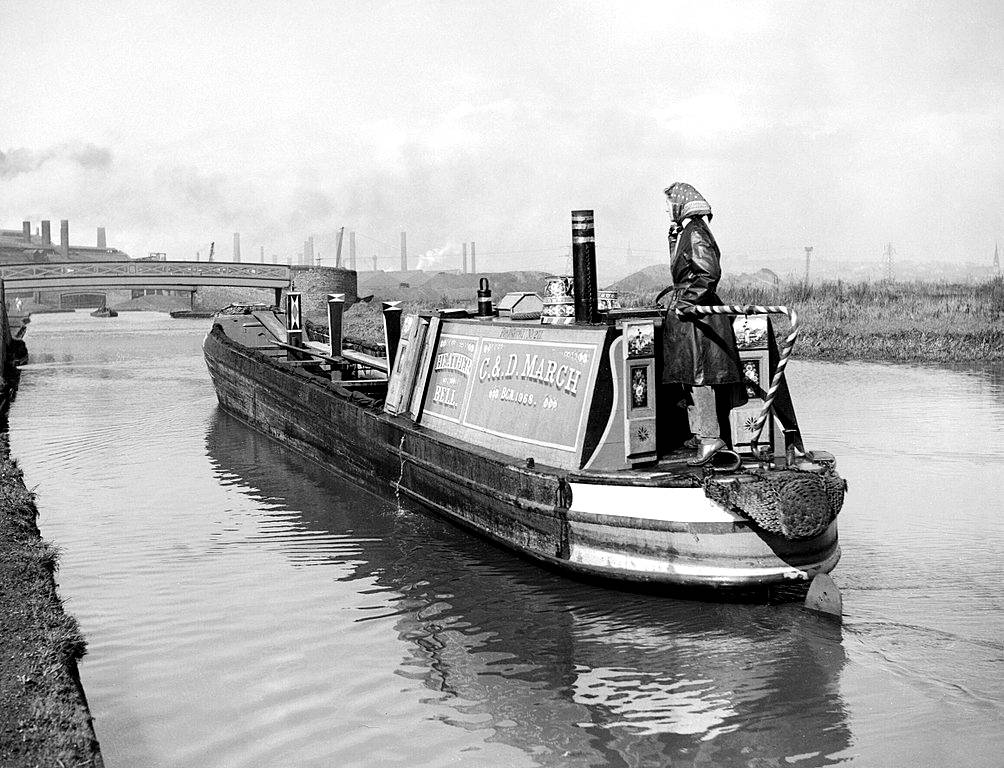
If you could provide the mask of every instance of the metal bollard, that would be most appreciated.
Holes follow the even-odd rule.
[[[388,378],[390,378],[397,354],[401,332],[402,301],[384,301],[382,307],[384,322],[384,334],[388,368]]]
[[[339,293],[337,294],[328,294],[327,308],[328,312],[328,324],[330,348],[330,355],[334,358],[340,357],[342,353],[342,319],[344,307],[345,294]],[[342,371],[339,365],[332,363],[331,374],[331,381],[342,380]]]
[[[300,347],[303,345],[303,333],[302,314],[301,293],[287,293],[286,302],[286,333],[287,339],[286,343],[291,346]]]

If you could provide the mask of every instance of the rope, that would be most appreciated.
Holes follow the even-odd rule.
[[[785,314],[790,320],[790,329],[782,344],[782,348],[777,367],[765,397],[763,407],[753,426],[750,447],[754,455],[762,458],[758,446],[758,442],[771,411],[773,401],[784,377],[784,371],[798,335],[799,327],[798,315],[795,310],[781,305],[718,305],[714,306],[695,306],[676,310],[678,316],[693,315],[742,315],[765,314]]]

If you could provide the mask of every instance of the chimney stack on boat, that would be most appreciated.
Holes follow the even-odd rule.
[[[596,321],[597,309],[597,291],[595,247],[594,212],[590,210],[572,211],[573,271],[575,319],[576,323],[591,323]]]
[[[479,287],[477,293],[477,300],[478,304],[477,313],[479,317],[491,317],[495,314],[492,303],[492,295],[487,278],[483,277],[479,279]]]

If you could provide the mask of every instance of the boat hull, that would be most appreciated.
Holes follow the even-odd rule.
[[[444,437],[405,418],[387,415],[369,398],[292,366],[285,366],[228,338],[219,326],[206,336],[204,347],[206,361],[222,408],[263,432],[370,490],[411,500],[524,555],[574,573],[617,580],[694,586],[738,588],[810,580],[816,573],[832,571],[840,555],[835,522],[813,539],[794,542],[769,534],[708,498],[700,487],[645,487],[571,474],[564,470],[513,463],[511,457]]]

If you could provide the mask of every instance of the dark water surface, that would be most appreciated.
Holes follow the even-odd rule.
[[[37,493],[43,534],[62,549],[59,589],[90,643],[80,669],[108,768],[152,766],[732,766],[998,766],[1004,749],[1004,621],[1002,611],[1004,516],[1004,368],[962,369],[792,362],[792,389],[808,444],[833,450],[851,489],[840,521],[844,558],[833,575],[844,592],[845,622],[838,628],[789,604],[772,606],[707,603],[606,590],[557,576],[420,512],[366,494],[219,411],[199,348],[208,321],[173,321],[162,315],[129,312],[108,320],[81,314],[35,316],[27,339],[31,355],[11,417],[12,449]]]

